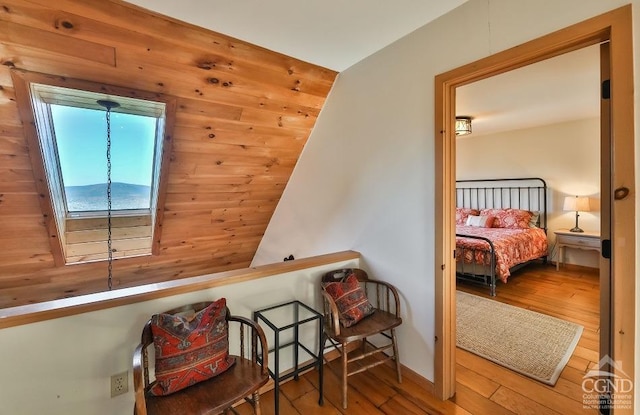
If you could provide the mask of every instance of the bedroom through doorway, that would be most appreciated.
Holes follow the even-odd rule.
[[[633,73],[632,15],[630,6],[624,6],[479,60],[437,75],[435,79],[435,133],[443,138],[435,142],[436,179],[435,280],[436,302],[435,307],[436,335],[434,383],[436,395],[443,399],[454,397],[460,385],[456,381],[456,291],[455,262],[451,253],[455,251],[455,177],[456,139],[454,135],[456,88],[484,79],[592,45],[601,44],[602,57],[600,67],[605,95],[601,107],[601,152],[600,169],[602,173],[601,190],[601,239],[604,256],[600,260],[600,356],[601,368],[612,369],[612,376],[623,376],[632,384],[635,377],[635,348],[636,316],[624,310],[635,309],[636,299],[635,294],[636,204],[626,183],[635,183],[634,134],[634,114]],[[634,413],[633,405],[620,413]],[[617,398],[613,397],[613,404],[617,404]]]
[[[588,368],[597,366],[599,360],[600,294],[598,251],[563,248],[564,263],[556,264],[561,259],[555,232],[566,232],[574,226],[575,212],[564,210],[564,198],[579,196],[589,198],[590,212],[579,212],[580,226],[590,235],[600,235],[600,45],[593,45],[456,88],[456,117],[471,119],[471,133],[456,136],[456,180],[493,180],[487,183],[479,182],[478,187],[500,188],[499,195],[483,190],[473,192],[457,191],[456,198],[476,199],[474,208],[469,219],[456,208],[456,233],[479,235],[499,239],[492,244],[498,267],[494,297],[487,286],[467,279],[457,281],[456,290],[579,325],[581,331],[571,339],[541,339],[541,350],[554,350],[565,347],[558,356],[547,355],[537,358],[541,361],[553,360],[560,363],[543,373],[551,379],[546,389],[536,390],[539,374],[522,372],[519,367],[539,367],[541,363],[519,362],[508,355],[517,353],[519,341],[527,332],[519,326],[532,324],[514,322],[512,327],[499,325],[508,317],[489,322],[483,333],[473,333],[477,326],[482,326],[482,316],[468,317],[459,302],[456,372],[457,394],[478,395],[488,398],[486,405],[510,409],[510,402],[526,402],[528,407],[554,407],[561,398],[566,410],[581,408],[581,381]],[[515,239],[520,230],[504,230],[509,236],[502,236],[503,230],[494,227],[518,225],[492,216],[521,211],[545,213],[545,218],[525,225],[544,228],[547,243],[545,261],[538,259],[530,229],[522,230],[521,240]],[[514,186],[522,186],[519,182],[496,180],[539,177],[546,183],[545,206],[541,208],[536,195],[515,193]],[[460,247],[455,250],[458,258],[464,257],[464,245],[472,240],[457,238]],[[517,377],[516,385],[528,385],[523,376],[534,381],[533,386],[514,387],[514,379],[507,382],[496,380]],[[469,344],[482,341],[484,334],[491,351],[483,354],[485,345]],[[458,272],[468,270],[464,260],[457,260]],[[532,245],[531,252],[524,248],[528,243]],[[504,312],[518,311],[512,308],[504,308]],[[499,203],[501,209],[488,209]],[[510,250],[509,243],[520,244]],[[522,254],[522,258],[515,258],[514,252]],[[461,200],[455,206],[466,206]],[[544,348],[545,342],[555,347]],[[510,399],[491,399],[496,396]],[[473,322],[465,324],[463,318]]]

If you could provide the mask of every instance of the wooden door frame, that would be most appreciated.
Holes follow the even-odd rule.
[[[624,312],[636,309],[635,296],[635,268],[636,234],[635,229],[634,112],[632,25],[631,6],[627,5],[542,37],[439,75],[435,79],[435,138],[436,187],[435,228],[435,331],[436,335],[434,373],[435,392],[439,398],[448,399],[455,394],[456,311],[455,306],[455,264],[452,254],[455,247],[455,135],[454,131],[455,109],[455,91],[458,87],[591,45],[610,41],[611,94],[612,134],[612,189],[627,187],[630,195],[612,203],[612,214],[615,219],[612,225],[611,298],[613,359],[622,362],[626,376],[634,380],[635,312]],[[625,409],[615,413],[627,413]]]

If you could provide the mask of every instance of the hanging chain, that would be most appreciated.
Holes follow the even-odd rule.
[[[112,290],[112,264],[113,260],[112,241],[112,230],[111,215],[112,205],[111,184],[112,186],[111,177],[111,107],[107,107],[106,117],[107,129],[107,152],[106,156],[107,160],[107,238],[108,260],[108,289]]]
[[[118,103],[110,100],[98,100],[97,103],[106,109],[107,141],[106,155],[107,161],[107,239],[108,261],[108,289],[112,290],[112,266],[113,260],[112,237],[112,225],[111,221],[112,211],[112,200],[111,187],[112,187],[111,172],[111,110],[120,106]]]

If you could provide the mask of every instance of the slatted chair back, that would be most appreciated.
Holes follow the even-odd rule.
[[[321,280],[321,292],[323,299],[324,316],[323,345],[328,341],[339,352],[341,359],[341,369],[343,408],[347,409],[347,382],[348,376],[361,372],[390,360],[395,361],[398,383],[402,381],[401,370],[395,330],[402,322],[401,315],[400,299],[397,289],[391,284],[378,280],[370,279],[364,270],[357,268],[346,268],[330,271],[324,274]],[[334,283],[344,283],[351,274],[355,276],[374,309],[373,313],[352,325],[345,328],[340,321],[341,313],[336,301],[326,289],[327,284]],[[348,352],[348,343],[359,342],[362,346],[350,354]],[[378,341],[374,343],[368,339],[375,336],[380,336],[387,339],[388,343],[382,344]],[[362,363],[364,359],[378,354],[378,359],[369,359],[369,363]],[[385,351],[390,351],[391,355],[387,355]],[[352,363],[359,361],[358,366]]]
[[[258,351],[267,351],[268,347],[265,335],[261,327],[253,321],[243,317],[232,315],[227,307],[226,312],[226,322],[229,335],[230,352],[235,358],[235,363],[231,368],[215,377],[166,396],[150,396],[150,390],[155,382],[150,375],[150,364],[149,350],[153,348],[154,341],[151,326],[151,319],[145,324],[141,336],[141,341],[134,351],[133,366],[135,400],[134,415],[166,415],[180,413],[226,414],[234,404],[244,400],[251,404],[254,414],[261,415],[258,390],[266,384],[269,378],[268,369],[268,353],[263,353],[258,360]],[[165,312],[165,314],[194,314],[210,305],[210,301],[185,305]]]
[[[395,286],[382,281],[374,280],[370,279],[366,271],[358,268],[345,268],[329,271],[323,275],[321,281],[323,285],[330,282],[342,282],[350,275],[355,275],[372,305],[377,309],[394,314],[397,318],[401,318],[401,308],[399,300],[399,295]],[[332,323],[332,319],[329,318],[331,314],[331,309],[328,302],[324,301],[324,308],[325,322]]]

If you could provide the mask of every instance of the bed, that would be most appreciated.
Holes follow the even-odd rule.
[[[506,283],[514,271],[536,260],[546,261],[548,248],[547,233],[547,191],[546,182],[540,178],[510,178],[506,179],[486,179],[460,180],[456,182],[456,277],[462,281],[470,281],[488,286],[491,296],[496,296],[496,280]]]

